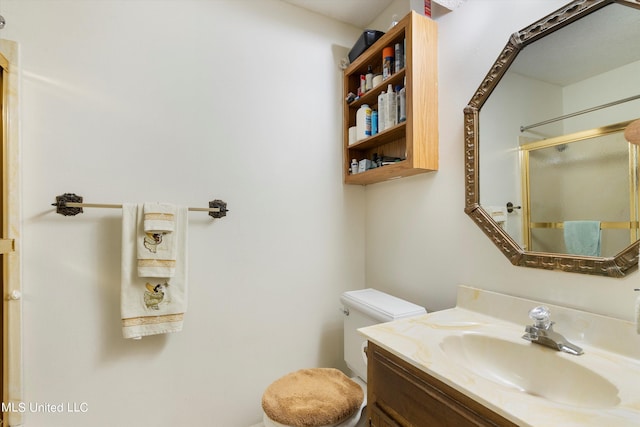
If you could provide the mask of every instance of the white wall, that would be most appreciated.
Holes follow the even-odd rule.
[[[503,2],[475,0],[439,17],[440,172],[363,187],[343,187],[341,172],[341,80],[336,64],[358,38],[359,30],[272,0],[160,1],[68,1],[3,0],[0,11],[8,23],[1,36],[20,42],[22,71],[22,121],[24,232],[25,399],[31,403],[89,402],[86,414],[27,413],[25,426],[200,426],[245,427],[259,420],[259,399],[266,385],[285,372],[308,366],[342,366],[341,318],[336,307],[340,292],[370,285],[422,304],[431,310],[453,306],[457,284],[465,284],[574,306],[630,319],[637,273],[626,279],[612,279],[513,267],[464,213],[462,110],[512,33],[561,6],[565,0]],[[190,213],[190,305],[183,333],[128,342],[121,338],[119,327],[119,212],[93,209],[74,219],[57,216],[48,205],[62,192],[77,192],[89,202],[163,200],[197,207],[216,197],[229,202],[230,216],[213,223],[203,214]]]
[[[87,402],[89,411],[83,414],[25,413],[25,426],[206,426],[245,427],[261,420],[260,401],[265,386],[285,373],[302,367],[342,366],[342,319],[338,309],[341,292],[364,287],[364,189],[341,184],[341,72],[336,65],[359,36],[359,30],[278,1],[3,1],[1,12],[8,24],[1,37],[18,41],[21,54],[23,179],[24,187],[24,337],[25,401],[31,403]],[[215,198],[225,199],[231,211],[226,218],[214,221],[204,213],[189,213],[190,299],[183,332],[168,336],[147,337],[138,343],[121,338],[119,312],[120,244],[120,211],[88,209],[78,218],[55,215],[50,205],[63,192],[75,192],[94,204],[157,200],[202,207]]]
[[[366,187],[367,224],[366,269],[367,285],[377,287],[426,306],[430,311],[454,306],[457,285],[464,284],[525,297],[562,304],[624,319],[632,320],[635,294],[632,289],[638,286],[638,273],[634,272],[624,279],[605,278],[513,266],[464,212],[463,110],[506,43],[510,35],[564,5],[564,0],[545,1],[525,0],[510,2],[487,0],[466,1],[459,9],[439,16],[439,104],[440,168],[438,172]]]

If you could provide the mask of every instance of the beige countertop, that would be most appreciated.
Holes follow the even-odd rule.
[[[522,339],[525,325],[531,323],[527,311],[542,303],[468,287],[460,286],[456,308],[363,328],[358,330],[368,339],[430,375],[437,378],[520,426],[604,427],[640,426],[640,338],[633,323],[558,306],[543,304],[551,309],[555,330],[583,349],[585,354],[579,356],[557,351]]]

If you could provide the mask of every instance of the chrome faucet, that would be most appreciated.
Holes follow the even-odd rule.
[[[534,324],[525,326],[525,334],[521,337],[526,340],[552,348],[556,350],[566,352],[575,355],[579,355],[583,354],[583,349],[571,343],[564,337],[553,330],[553,326],[554,322],[550,320],[550,312],[548,308],[544,306],[538,306],[529,311],[529,317],[534,320]]]

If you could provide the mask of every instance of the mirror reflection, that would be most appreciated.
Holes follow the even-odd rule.
[[[613,3],[527,45],[521,50],[482,107],[479,114],[479,184],[480,204],[524,251],[530,251],[605,257],[612,257],[637,240],[637,179],[635,150],[625,141],[619,124],[639,118],[640,107],[640,49],[636,46],[640,36],[640,10]],[[565,237],[578,224],[570,223],[567,231],[564,224],[577,221],[597,223],[603,227],[598,252],[577,250],[574,243],[566,241]],[[574,142],[570,135],[587,131],[592,132],[618,124],[617,132]],[[506,212],[507,202],[522,208]],[[579,230],[578,237],[586,239],[587,231]]]
[[[496,246],[514,265],[616,277],[621,277],[638,267],[638,163],[636,150],[621,139],[625,124],[640,117],[640,50],[636,45],[640,37],[640,3],[623,0],[575,0],[556,11],[513,34],[464,110],[465,152],[465,211]],[[599,134],[572,140],[572,135]]]

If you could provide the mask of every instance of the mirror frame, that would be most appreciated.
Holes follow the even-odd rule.
[[[543,252],[525,251],[480,205],[479,188],[479,116],[480,110],[521,50],[528,45],[545,36],[608,5],[615,3],[634,8],[640,9],[640,3],[623,0],[575,0],[523,29],[513,34],[464,110],[465,194],[465,212],[481,229],[508,259],[513,265],[520,266],[612,277],[622,277],[638,268],[639,241],[634,242],[613,257],[595,257]]]

